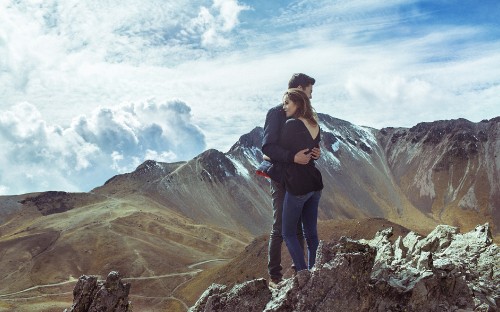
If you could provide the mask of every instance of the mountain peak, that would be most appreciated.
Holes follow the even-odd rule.
[[[225,154],[215,149],[209,149],[193,159],[198,162],[202,167],[201,175],[203,180],[211,182],[221,182],[225,177],[230,176],[236,176],[237,171],[233,163],[227,158]]]
[[[260,149],[262,146],[263,128],[261,127],[256,127],[248,133],[241,136],[237,142],[230,148],[229,153],[231,153],[235,151],[239,148],[250,148],[250,149],[255,147]]]

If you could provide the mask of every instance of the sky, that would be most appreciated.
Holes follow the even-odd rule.
[[[292,74],[302,72],[315,78],[312,103],[316,110],[358,125],[379,129],[385,127],[411,127],[421,122],[462,118],[475,122],[500,116],[500,0],[392,0],[312,0],[308,1],[230,0],[85,0],[0,0],[0,196],[52,190],[78,192],[87,192],[117,174],[130,172],[147,159],[165,162],[188,160],[211,147],[226,153],[240,136],[263,124],[267,110],[278,104]]]

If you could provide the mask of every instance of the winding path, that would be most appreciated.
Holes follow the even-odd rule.
[[[191,277],[178,285],[172,290],[170,296],[160,297],[154,297],[130,294],[131,297],[150,299],[159,299],[174,300],[179,302],[184,306],[186,311],[190,308],[184,301],[174,296],[174,294],[178,288],[188,282],[196,275],[203,271],[203,269],[196,269],[192,271],[152,276],[144,277],[130,277],[122,278],[122,280],[127,282],[139,280],[150,280],[159,279],[167,277],[184,276],[191,276]],[[46,288],[62,286],[69,284],[73,284],[78,280],[74,278],[71,278],[67,281],[50,284],[39,285],[31,287],[15,292],[4,294],[0,294],[0,300],[9,301],[23,300],[54,296],[63,295],[69,295],[73,292],[54,293],[48,294],[42,294],[34,296],[25,297],[9,298],[21,294]],[[191,269],[212,262],[218,262],[227,261],[230,259],[211,259],[189,265],[188,268]]]

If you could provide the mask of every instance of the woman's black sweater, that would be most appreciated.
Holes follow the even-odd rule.
[[[313,191],[317,191],[322,190],[323,186],[322,177],[320,172],[315,166],[315,162],[312,158],[307,165],[303,165],[294,163],[290,163],[286,164],[285,177],[285,186],[287,191],[294,195],[303,195]],[[301,120],[293,118],[286,121],[281,134],[280,142],[280,146],[290,151],[292,155],[294,155],[301,150],[308,148],[310,150],[315,147],[319,147],[320,137],[320,131],[317,136],[313,139],[306,126]]]

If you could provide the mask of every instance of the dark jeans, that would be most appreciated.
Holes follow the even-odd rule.
[[[278,279],[282,278],[281,251],[283,239],[282,232],[282,222],[283,204],[286,192],[285,189],[284,184],[275,182],[271,180],[271,191],[273,211],[273,219],[272,230],[270,236],[268,248],[268,273],[272,279]],[[304,248],[304,239],[300,218],[296,226],[296,235],[300,245]]]
[[[283,221],[283,236],[290,254],[295,265],[297,271],[308,269],[312,269],[315,263],[316,253],[319,243],[317,231],[318,207],[321,195],[321,191],[315,191],[300,196],[293,195],[288,192],[286,193],[284,201],[282,223]],[[304,251],[297,238],[297,229],[296,224],[301,218],[303,231],[307,245],[308,264],[304,259]]]

